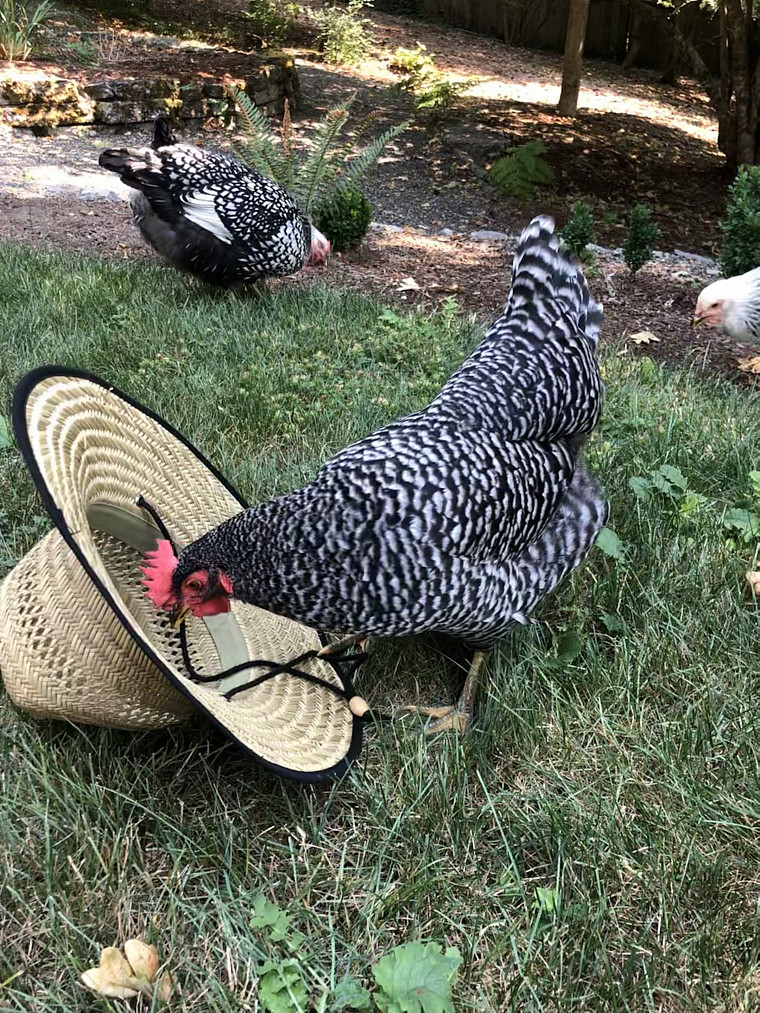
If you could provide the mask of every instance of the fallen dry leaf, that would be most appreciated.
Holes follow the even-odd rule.
[[[102,950],[100,958],[100,971],[114,984],[126,984],[127,980],[133,976],[134,972],[132,968],[119,949],[112,947],[108,947]]]
[[[403,292],[404,291],[416,291],[420,289],[419,284],[411,276],[403,279],[397,287],[397,291]]]
[[[746,573],[746,579],[752,590],[755,594],[760,596],[760,571],[750,571]]]
[[[154,993],[159,1000],[165,1003],[169,1001],[174,983],[171,974],[167,971],[159,978],[154,982]]]
[[[124,954],[135,976],[145,978],[149,981],[153,981],[158,970],[160,962],[158,956],[156,946],[147,944],[140,939],[128,939],[124,945]]]
[[[756,374],[760,374],[760,356],[754,356],[752,357],[742,358],[738,360],[738,369],[741,371]]]
[[[106,997],[132,999],[141,994],[150,999],[154,995],[162,1001],[167,1002],[174,984],[168,971],[156,980],[156,976],[160,963],[156,947],[137,939],[129,939],[124,945],[126,957],[115,947],[104,948],[101,952],[99,966],[88,970],[81,975],[81,981],[88,988]]]
[[[137,997],[140,992],[136,989],[130,988],[125,985],[112,982],[102,968],[98,967],[84,972],[81,976],[82,983],[91,990],[109,998],[120,998],[129,999]]]
[[[653,332],[644,330],[631,335],[628,340],[635,344],[639,345],[656,343],[660,340]]]

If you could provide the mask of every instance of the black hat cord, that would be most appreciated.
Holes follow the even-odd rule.
[[[221,695],[228,701],[238,694],[260,685],[281,674],[288,674],[323,688],[346,701],[354,717],[365,722],[384,720],[386,716],[370,710],[363,698],[344,688],[335,685],[298,667],[302,663],[321,656],[319,651],[309,650],[287,662],[279,663],[265,659],[251,660],[237,664],[214,675],[204,675],[196,671],[191,660],[187,639],[186,624],[182,623],[178,631],[183,661],[189,677],[198,684],[217,682],[246,670],[258,668],[269,669],[261,675],[243,684],[236,686]],[[366,652],[360,651],[344,656],[337,652],[322,656],[328,659],[342,679],[350,684],[350,679],[367,657]],[[176,558],[178,553],[175,543],[166,526],[156,510],[141,494],[134,503],[150,515],[162,535],[169,543]]]

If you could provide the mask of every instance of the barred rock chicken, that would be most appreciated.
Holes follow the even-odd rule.
[[[704,322],[716,326],[720,326],[736,341],[757,339],[760,335],[760,268],[756,268],[744,274],[716,281],[704,288],[698,298],[692,325],[694,328]]]
[[[507,307],[480,344],[427,407],[378,430],[333,456],[306,487],[244,510],[183,549],[175,561],[166,541],[145,559],[144,572],[150,598],[180,623],[188,611],[201,616],[228,610],[230,596],[358,641],[368,635],[401,636],[437,632],[458,638],[476,652],[457,707],[413,709],[437,719],[427,731],[466,727],[472,712],[478,674],[485,652],[516,623],[526,623],[530,612],[586,557],[607,517],[607,505],[580,452],[600,415],[602,388],[595,352],[602,312],[590,298],[581,270],[560,250],[552,219],[538,216],[523,232],[515,257]]]
[[[100,154],[99,165],[119,175],[123,183],[138,190],[132,201],[134,218],[144,238],[172,265],[211,283],[226,287],[240,286],[267,277],[295,273],[307,263],[324,264],[331,246],[325,236],[305,219],[293,198],[280,185],[227,156],[206,151],[190,145],[177,143],[164,116],[155,121],[152,149],[107,149]]]

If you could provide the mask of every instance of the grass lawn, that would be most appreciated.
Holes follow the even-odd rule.
[[[759,464],[760,403],[756,394],[662,370],[650,360],[608,354],[603,360],[608,394],[603,424],[588,453],[613,502],[612,525],[625,546],[621,560],[594,550],[587,565],[542,610],[540,624],[522,631],[493,654],[473,732],[426,742],[410,718],[369,732],[361,759],[343,784],[314,790],[283,782],[253,765],[200,721],[165,733],[133,734],[27,720],[0,698],[0,1010],[58,1013],[119,1007],[78,987],[77,974],[97,962],[99,949],[138,935],[156,943],[182,987],[173,1007],[189,1012],[259,1010],[257,967],[290,951],[250,919],[258,896],[277,902],[303,936],[295,950],[314,1010],[339,1010],[331,993],[346,974],[372,988],[371,966],[397,944],[419,938],[459,947],[463,960],[454,993],[456,1010],[575,1011],[749,1011],[760,1008],[760,812],[757,612],[742,588],[755,546],[728,544],[721,517],[747,498],[749,472]],[[433,317],[398,315],[367,299],[323,290],[274,292],[232,303],[162,269],[44,256],[4,246],[0,250],[0,412],[7,416],[14,381],[27,369],[51,360],[94,370],[163,415],[205,451],[247,498],[259,499],[304,483],[328,455],[382,422],[426,402],[478,338],[453,304]],[[378,706],[453,699],[457,678],[436,644],[380,643],[358,686]],[[21,460],[13,448],[0,451],[0,575],[32,545],[47,526]],[[677,467],[689,484],[686,495],[663,480],[662,465]]]

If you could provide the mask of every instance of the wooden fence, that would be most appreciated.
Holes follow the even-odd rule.
[[[502,38],[508,44],[563,51],[569,0],[418,0],[421,11],[428,17],[481,34]],[[585,50],[587,56],[622,62],[630,49],[637,65],[659,68],[667,68],[674,57],[675,34],[663,8],[639,0],[633,5],[620,0],[591,0]],[[717,48],[713,14],[689,4],[684,17],[692,20],[681,27],[699,40],[700,55],[711,68],[717,69]]]

